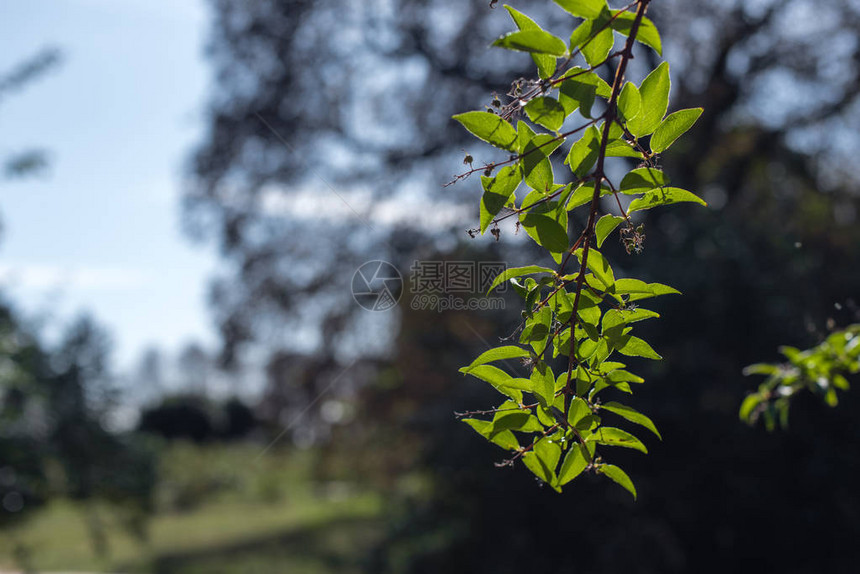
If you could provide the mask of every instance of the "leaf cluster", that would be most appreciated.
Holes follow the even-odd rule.
[[[860,374],[860,324],[856,324],[831,334],[821,343],[813,348],[802,351],[794,347],[784,346],[779,349],[788,361],[782,363],[768,363],[754,364],[745,368],[744,375],[766,375],[766,380],[760,384],[757,391],[747,396],[740,406],[739,417],[752,426],[762,418],[768,430],[774,430],[778,424],[787,429],[790,404],[793,397],[805,390],[820,396],[828,406],[836,407],[839,399],[837,391],[847,391],[851,388],[847,376]]]
[[[488,383],[504,397],[504,402],[492,410],[464,414],[465,422],[490,442],[513,453],[502,465],[521,460],[534,475],[557,490],[587,470],[607,476],[637,496],[633,482],[621,468],[605,462],[597,446],[625,447],[648,453],[643,441],[614,424],[627,421],[660,435],[651,419],[630,406],[603,397],[611,392],[632,395],[632,386],[645,382],[615,356],[661,359],[647,342],[633,334],[633,323],[659,316],[637,305],[640,300],[679,292],[668,286],[632,278],[617,278],[609,261],[598,249],[621,226],[619,237],[629,253],[642,251],[643,225],[634,225],[631,213],[680,202],[706,203],[690,191],[671,186],[655,159],[696,123],[702,108],[682,110],[668,114],[670,86],[669,64],[661,63],[639,85],[623,80],[635,41],[661,54],[662,46],[658,29],[645,15],[649,0],[638,0],[622,10],[611,10],[605,0],[554,0],[566,12],[577,19],[568,41],[543,30],[534,20],[509,6],[505,6],[518,29],[494,41],[494,46],[530,53],[536,65],[538,80],[513,83],[508,104],[496,100],[491,107],[454,116],[471,134],[508,154],[508,159],[476,167],[455,177],[455,182],[481,170],[480,227],[473,232],[498,234],[498,222],[511,217],[559,265],[555,269],[535,264],[507,270],[495,278],[490,290],[507,281],[525,302],[516,344],[497,347],[483,353],[460,371]],[[632,158],[640,163],[615,184],[606,176],[605,161],[608,157]],[[569,214],[579,208],[588,216],[586,227],[572,241]],[[599,215],[601,197],[614,196],[618,212]],[[617,59],[611,86],[596,72]],[[623,48],[613,52],[617,39],[623,39]],[[492,414],[492,419],[473,418],[477,414]]]

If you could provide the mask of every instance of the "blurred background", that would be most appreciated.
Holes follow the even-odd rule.
[[[860,188],[855,150],[860,148],[860,3],[855,0],[654,0],[648,14],[660,27],[673,81],[670,108],[705,107],[703,118],[661,160],[674,185],[697,191],[710,207],[686,205],[645,214],[646,251],[630,256],[617,241],[606,243],[617,273],[671,284],[685,294],[655,304],[663,319],[640,328],[665,361],[630,365],[647,378],[633,402],[660,427],[664,441],[648,441],[649,455],[613,453],[638,485],[639,502],[607,481],[581,477],[560,495],[538,485],[526,468],[493,468],[505,456],[453,416],[499,402],[491,388],[456,371],[516,328],[521,303],[507,293],[504,308],[446,311],[413,308],[415,262],[503,262],[512,267],[539,256],[523,235],[503,226],[500,241],[465,233],[477,224],[478,178],[443,188],[470,152],[478,163],[498,159],[448,118],[487,105],[515,79],[534,75],[530,57],[487,47],[512,26],[504,10],[485,0],[188,0],[180,1],[28,0],[0,4],[0,427],[0,571],[401,573],[558,571],[607,572],[846,572],[859,560],[860,400],[852,390],[831,410],[813,396],[795,401],[789,430],[771,434],[738,421],[737,406],[759,382],[740,375],[745,364],[778,360],[778,345],[809,347],[837,328],[860,321]],[[374,259],[390,262],[405,280],[400,303],[387,311],[365,311],[352,296],[357,268]],[[510,0],[549,30],[565,37],[574,21],[548,0]],[[627,77],[638,82],[658,61],[653,51],[639,50]]]

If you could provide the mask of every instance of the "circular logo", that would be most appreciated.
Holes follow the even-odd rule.
[[[372,311],[387,311],[396,305],[400,298],[403,290],[403,280],[398,270],[390,263],[379,260],[367,261],[355,271],[352,282],[352,293],[355,300],[362,308]]]

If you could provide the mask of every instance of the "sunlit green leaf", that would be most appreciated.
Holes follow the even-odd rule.
[[[491,365],[484,364],[468,369],[468,374],[484,381],[488,383],[501,393],[519,402],[522,400],[521,390],[531,392],[531,385],[528,379],[515,378],[500,369]],[[466,367],[459,370],[466,373]]]
[[[546,79],[552,76],[555,71],[556,65],[556,57],[538,53],[532,53],[532,57],[538,69],[540,79]],[[520,30],[541,30],[541,27],[529,17],[506,4],[505,7]]]
[[[674,141],[694,125],[703,112],[703,108],[688,109],[680,110],[667,116],[653,134],[650,141],[650,146],[653,153],[661,153],[671,146]]]
[[[629,142],[623,139],[617,139],[612,141],[608,142],[606,149],[606,157],[629,157],[642,160],[645,156]]]
[[[663,186],[667,185],[668,181],[663,172],[658,169],[649,167],[645,167],[635,169],[626,174],[619,185],[619,192],[626,194],[641,194]]]
[[[545,31],[537,29],[530,29],[510,33],[494,41],[492,45],[508,49],[555,56],[563,56],[567,51],[567,46],[564,41]]]
[[[618,108],[623,120],[628,121],[640,114],[641,108],[641,97],[637,88],[632,82],[626,82],[619,96],[617,104]]]
[[[602,427],[594,431],[589,439],[606,446],[616,446],[634,449],[647,454],[647,449],[643,443],[635,436],[621,429],[612,427]]]
[[[566,208],[569,211],[577,207],[590,203],[592,201],[595,188],[595,184],[593,182],[583,184],[575,190],[568,201]],[[599,193],[601,197],[611,194],[612,190],[604,185]]]
[[[504,167],[493,177],[481,176],[482,185],[485,190],[480,203],[480,230],[483,234],[514,193],[522,180],[522,175],[519,164]]]
[[[558,474],[558,481],[559,485],[567,484],[583,472],[589,463],[581,447],[577,444],[573,444],[569,449],[563,461]]]
[[[633,483],[629,476],[620,468],[614,465],[605,464],[600,467],[600,471],[612,480],[630,492],[633,496],[635,501],[637,493]]]
[[[608,262],[599,251],[592,249],[588,253],[587,268],[592,271],[596,279],[602,283],[604,288],[608,288],[615,283],[615,279],[614,274],[611,267]],[[583,249],[578,249],[575,254],[581,263],[583,257]]]
[[[654,360],[660,360],[663,358],[654,351],[648,343],[637,337],[629,335],[624,335],[612,343],[617,351],[626,356],[635,356],[642,357]]]
[[[506,269],[496,277],[488,290],[488,294],[496,287],[503,282],[513,278],[532,274],[543,273],[547,273],[555,275],[555,271],[552,269],[535,265],[526,266]]]
[[[567,232],[567,212],[554,202],[549,202],[540,205],[520,215],[520,219],[522,226],[528,234],[537,244],[554,253],[560,253],[566,251],[570,245]]]
[[[537,442],[531,451],[526,453],[523,457],[524,464],[539,478],[548,484],[555,485],[556,481],[556,477],[555,470],[561,455],[561,448],[558,444],[547,437],[544,437]]]
[[[464,419],[463,421],[475,430],[480,435],[501,447],[507,450],[518,450],[520,446],[514,434],[510,431],[504,431],[497,433],[493,433],[493,424],[489,421],[485,421],[477,419]]]
[[[649,417],[637,411],[631,407],[615,402],[608,402],[600,405],[600,408],[616,414],[633,423],[638,424],[646,428],[655,434],[662,441],[662,437],[654,424]]]
[[[628,301],[631,302],[658,296],[672,294],[679,294],[681,292],[669,286],[658,283],[646,283],[640,280],[631,278],[624,278],[617,280],[611,292],[617,295],[628,295]]]
[[[662,55],[662,44],[658,29],[650,19],[643,17],[637,31],[636,40],[654,49],[660,55]],[[613,10],[612,14],[617,16],[611,25],[613,29],[626,36],[629,36],[635,17],[634,12],[623,12],[619,14],[619,11]]]
[[[522,164],[526,183],[533,189],[544,192],[554,185],[552,165],[549,158],[552,152],[560,146],[563,140],[547,134],[537,134],[527,143],[522,152]]]
[[[565,109],[558,100],[551,97],[542,96],[533,99],[526,105],[524,109],[530,120],[552,131],[556,132],[561,128],[566,116]]]
[[[586,19],[593,19],[598,17],[604,10],[608,10],[606,0],[554,0],[555,3],[574,16]]]
[[[595,226],[595,234],[598,247],[602,247],[603,243],[610,233],[614,230],[625,220],[623,217],[607,214],[599,219]]]
[[[473,111],[452,116],[475,136],[499,148],[510,151],[517,151],[517,133],[509,123],[493,113],[480,111]]]
[[[543,407],[547,407],[551,406],[554,398],[555,382],[555,378],[551,368],[542,361],[539,361],[534,367],[530,379],[534,394]]]
[[[493,348],[487,351],[478,356],[470,365],[461,369],[461,372],[467,373],[473,368],[488,363],[501,360],[529,357],[530,355],[528,350],[517,346],[510,345]]]
[[[589,172],[594,165],[599,154],[601,137],[599,130],[594,126],[585,130],[581,138],[572,145],[565,162],[577,178],[582,178]]]
[[[651,134],[657,129],[667,110],[670,87],[669,67],[668,63],[664,62],[648,75],[639,88],[641,99],[642,110],[639,115],[628,122],[627,126],[629,131],[638,138]]]
[[[684,202],[688,202],[697,203],[704,206],[708,206],[706,202],[691,192],[675,187],[664,187],[648,191],[643,196],[632,201],[628,207],[628,213],[641,210],[650,209],[654,207]]]
[[[601,326],[604,332],[622,325],[626,325],[630,323],[636,322],[650,318],[658,318],[659,314],[653,311],[640,308],[634,309],[610,309],[604,314]]]
[[[611,94],[611,87],[595,73],[575,66],[562,76],[563,80],[559,85],[559,100],[568,115],[579,108],[583,117],[591,118],[591,109],[597,96],[609,98]]]
[[[590,66],[595,67],[605,61],[614,44],[614,36],[611,27],[606,26],[606,21],[601,17],[596,20],[585,20],[572,33],[570,39],[571,50],[579,48],[586,61]]]

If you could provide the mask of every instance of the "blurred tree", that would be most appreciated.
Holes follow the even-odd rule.
[[[157,404],[142,409],[137,429],[142,432],[161,436],[169,440],[184,439],[200,443],[218,439],[225,440],[235,440],[247,436],[257,425],[256,415],[246,404],[236,397],[232,397],[223,402],[215,403],[204,396],[189,393],[164,396]]]
[[[0,74],[0,103],[9,94],[16,92],[59,65],[62,61],[62,53],[56,48],[51,47],[43,49],[33,56],[17,65],[11,70]],[[43,172],[49,166],[48,153],[43,149],[31,149],[15,152],[3,159],[5,177],[20,177]]]
[[[188,393],[165,397],[156,405],[142,409],[138,426],[140,432],[156,434],[168,439],[189,439],[199,443],[207,440],[211,440],[214,436],[214,426],[211,411],[211,407],[205,397]]]
[[[739,376],[743,366],[772,356],[780,343],[804,347],[817,343],[829,326],[855,321],[860,283],[860,225],[852,153],[859,135],[860,44],[856,40],[860,6],[851,0],[663,1],[652,3],[676,82],[672,101],[677,108],[703,106],[707,113],[663,161],[679,186],[701,191],[713,209],[648,215],[646,251],[615,272],[654,276],[682,290],[687,296],[658,305],[665,323],[647,337],[664,356],[667,371],[655,370],[640,397],[667,439],[645,463],[637,462],[640,501],[636,507],[602,489],[559,497],[537,490],[523,474],[496,471],[480,440],[455,424],[451,411],[481,405],[455,373],[466,338],[454,314],[420,316],[405,308],[387,325],[398,343],[387,353],[391,363],[360,403],[362,431],[345,438],[372,472],[393,468],[386,480],[400,486],[388,500],[399,511],[372,572],[557,569],[561,563],[589,570],[639,572],[744,571],[753,563],[773,571],[846,570],[856,564],[859,507],[852,493],[860,472],[857,399],[851,396],[833,412],[799,401],[790,435],[764,437],[737,423],[736,410],[750,384]],[[219,0],[209,49],[219,79],[212,101],[209,133],[194,157],[185,214],[191,232],[220,244],[226,267],[211,291],[228,361],[255,339],[262,356],[311,350],[343,363],[344,349],[367,350],[359,309],[346,295],[354,268],[367,259],[388,258],[405,270],[412,259],[438,256],[437,248],[456,249],[448,238],[469,226],[457,206],[477,198],[476,181],[438,191],[461,160],[466,135],[448,117],[508,91],[511,79],[528,73],[530,59],[510,60],[484,48],[510,26],[504,14],[489,10],[486,2],[422,1],[351,3],[335,0],[270,3]],[[514,2],[552,31],[548,1]],[[524,249],[503,233],[501,248]],[[485,349],[474,339],[468,358]]]
[[[415,247],[467,227],[464,211],[439,222],[419,206],[432,201],[435,212],[472,194],[471,183],[437,191],[457,165],[466,134],[448,121],[452,113],[490,101],[492,92],[506,93],[511,79],[528,73],[530,58],[507,58],[487,49],[489,42],[508,27],[507,19],[481,3],[411,1],[398,3],[293,0],[276,4],[224,0],[214,3],[216,18],[209,51],[219,79],[211,105],[209,133],[192,160],[192,180],[185,197],[186,223],[194,236],[220,242],[227,268],[212,287],[212,300],[228,361],[244,342],[265,340],[269,351],[310,347],[329,355],[343,344],[338,334],[357,327],[352,302],[344,296],[352,270],[372,255],[405,264],[416,255]],[[670,244],[738,262],[739,254],[718,248],[708,237],[686,241],[694,233],[716,236],[778,227],[787,234],[765,240],[786,256],[825,262],[829,259],[812,252],[822,242],[851,249],[858,198],[846,192],[857,183],[847,166],[856,137],[860,49],[854,39],[860,8],[849,0],[695,3],[655,2],[651,15],[666,32],[666,53],[676,73],[673,101],[677,107],[703,106],[706,112],[687,142],[666,158],[667,168],[687,188],[704,190],[715,210],[686,224],[679,215],[654,216],[654,223],[669,230]],[[520,3],[550,30],[557,15],[545,1]],[[747,248],[743,251],[771,262],[770,253]],[[722,221],[737,219],[744,229],[728,229]],[[396,204],[402,219],[387,215]],[[314,236],[313,244],[297,239]],[[808,251],[797,253],[798,241]],[[843,288],[837,299],[852,293]]]
[[[92,542],[99,553],[107,552],[103,520],[95,501],[108,502],[125,525],[137,536],[145,536],[145,518],[150,508],[155,471],[152,453],[134,436],[113,433],[107,428],[115,398],[115,391],[108,367],[109,344],[106,333],[89,318],[82,317],[70,325],[56,350],[46,349],[20,325],[7,307],[2,321],[3,339],[2,359],[7,367],[0,378],[0,490],[7,501],[0,514],[0,523],[18,522],[38,508],[39,503],[53,497],[66,497],[83,501]]]
[[[165,362],[161,350],[156,347],[151,347],[144,350],[139,360],[137,371],[133,377],[134,393],[140,397],[144,402],[152,400],[156,397],[161,396],[166,390],[165,371]]]
[[[201,395],[206,395],[209,389],[212,367],[209,356],[199,343],[188,343],[180,352],[177,361],[177,366],[180,378],[180,386],[188,392]]]
[[[5,525],[39,507],[49,495],[46,473],[44,440],[46,432],[43,409],[40,400],[44,398],[45,390],[40,382],[49,376],[48,356],[39,343],[20,323],[10,307],[4,302],[0,307],[0,392],[0,526]]]
[[[133,437],[114,434],[108,430],[108,417],[117,400],[114,380],[109,369],[110,342],[107,333],[90,318],[83,316],[69,326],[57,350],[50,358],[53,375],[46,383],[47,401],[46,412],[50,426],[47,445],[63,471],[62,494],[85,501],[105,500],[114,504],[127,520],[127,524],[136,535],[144,536],[144,518],[151,506],[151,496],[155,481],[155,469],[151,453]],[[91,538],[98,553],[103,554],[108,551],[103,522],[95,506],[89,504],[87,515]]]

